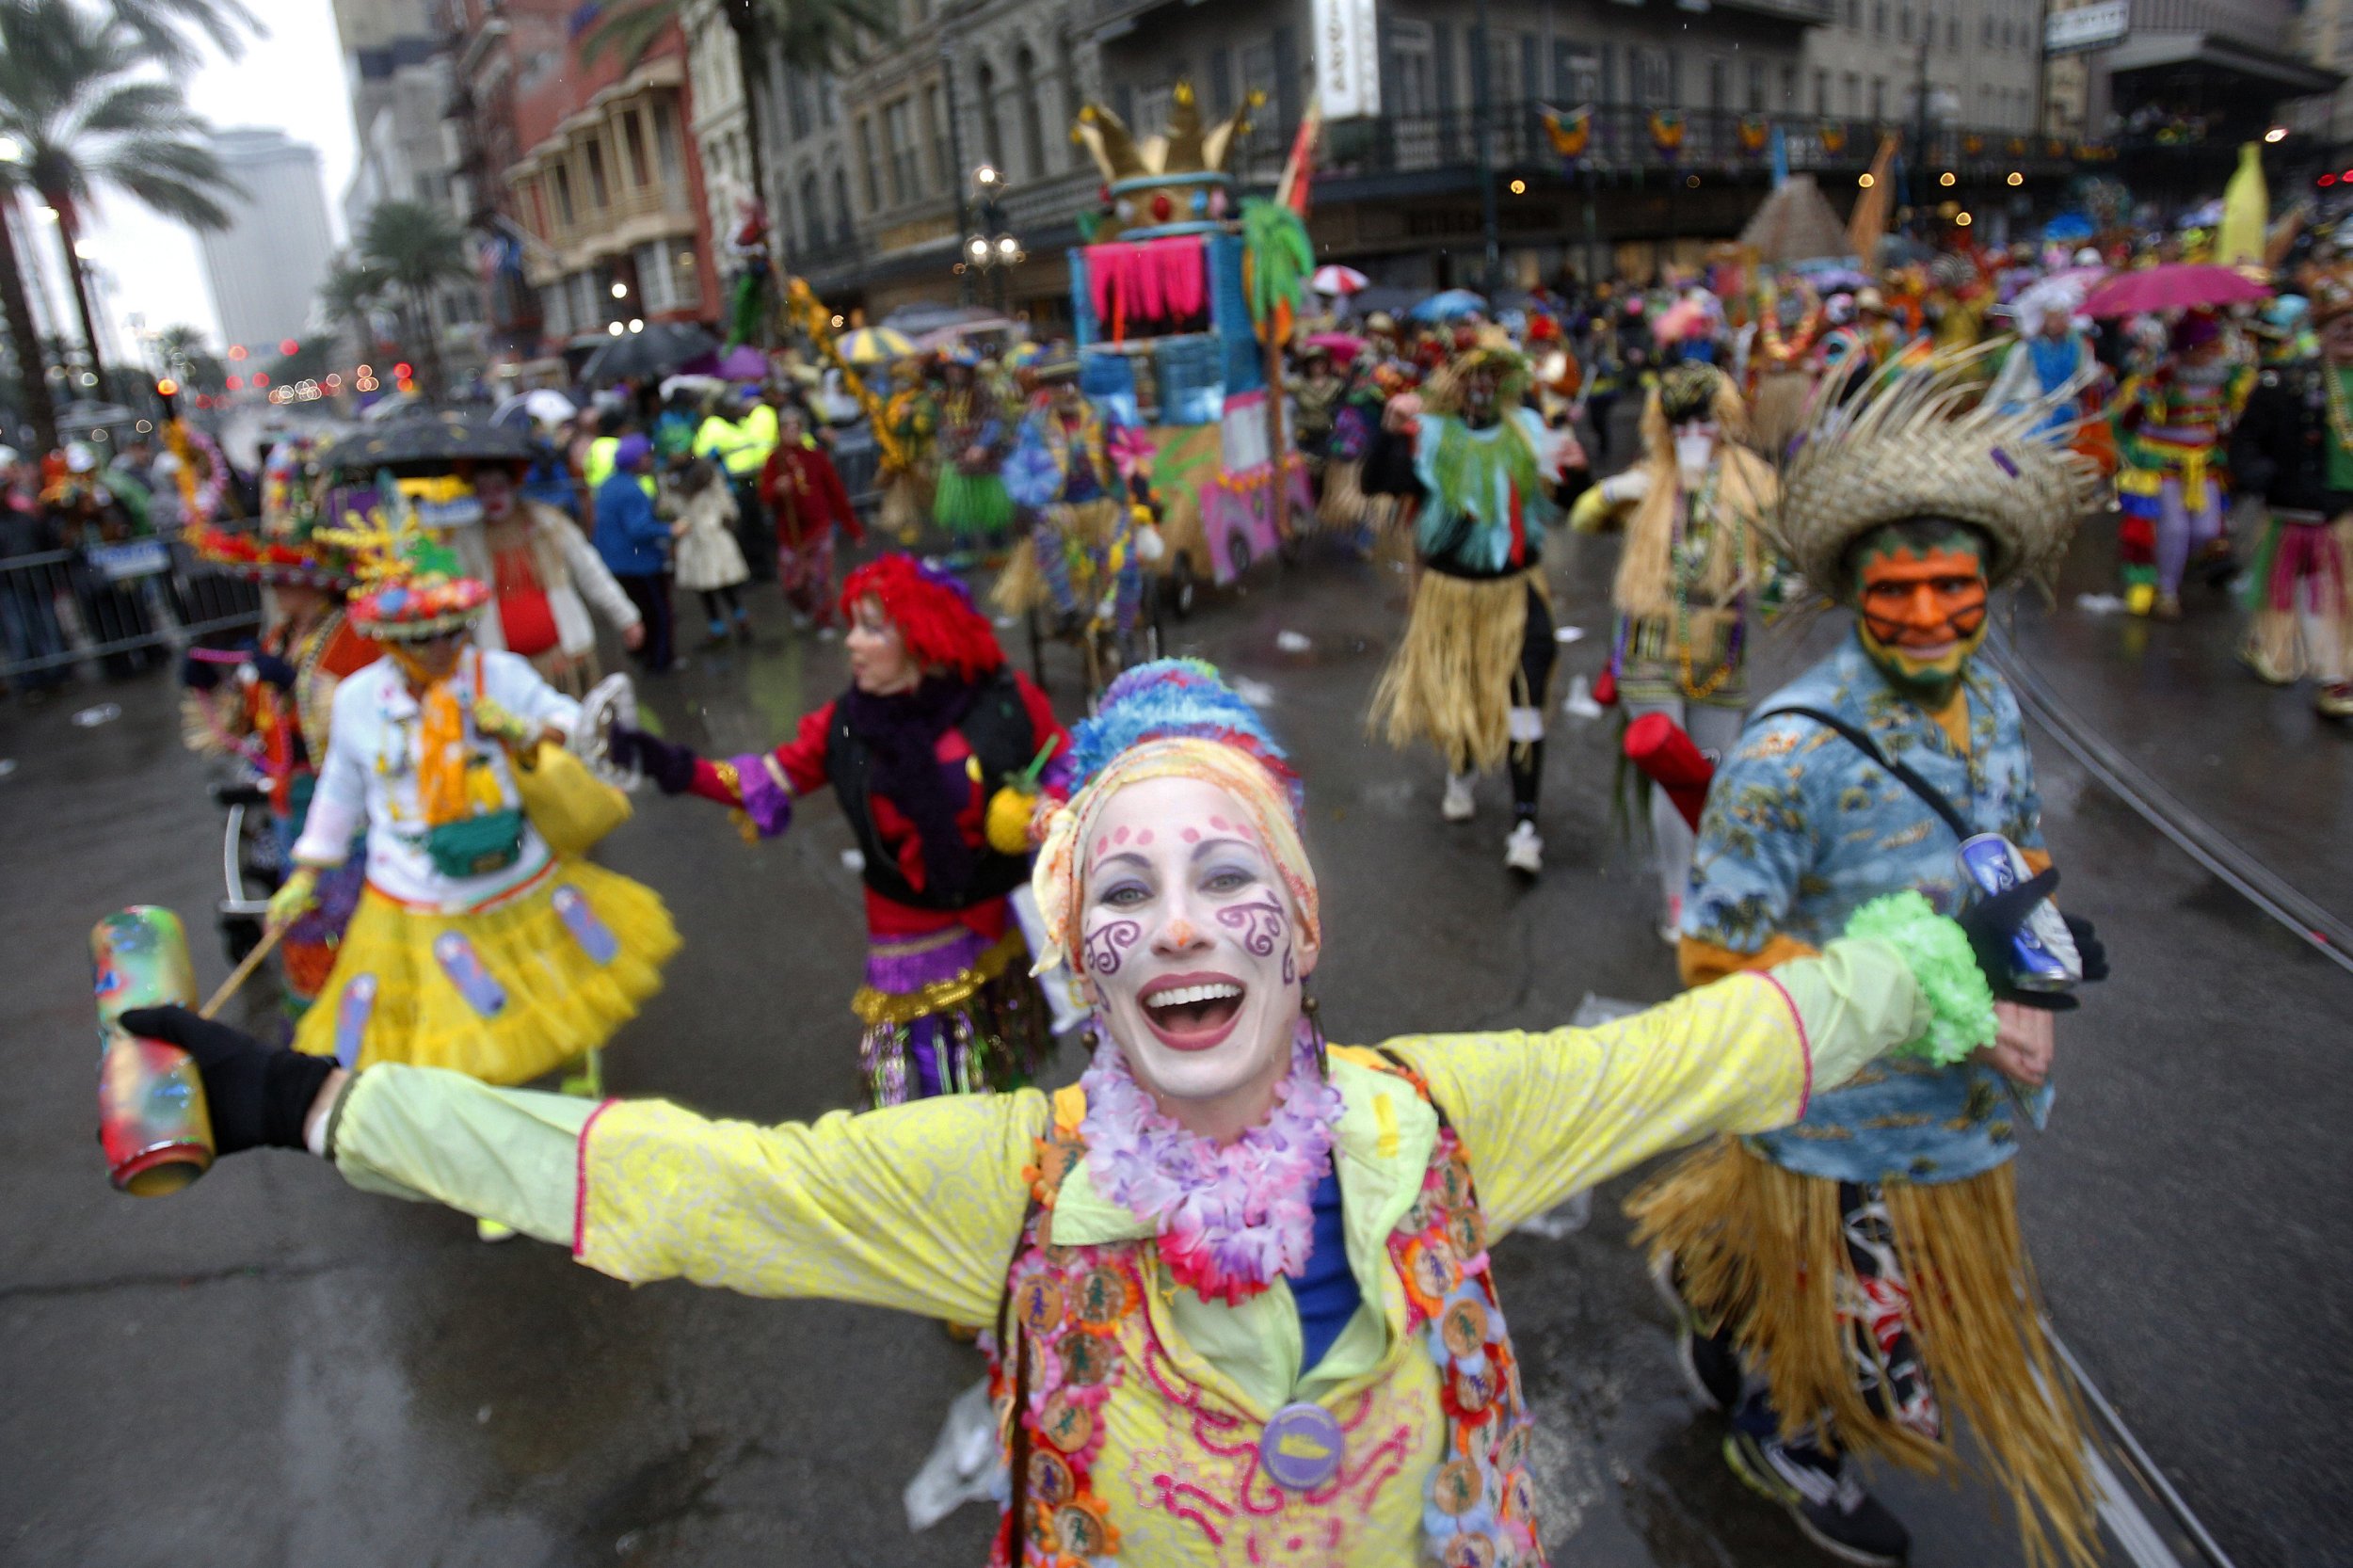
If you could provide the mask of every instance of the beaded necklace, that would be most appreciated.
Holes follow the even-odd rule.
[[[1702,681],[1695,682],[1689,623],[1689,596],[1705,567],[1710,549],[1686,550],[1686,521],[1705,516],[1712,528],[1722,529],[1725,521],[1717,516],[1715,504],[1721,465],[1711,465],[1701,489],[1695,496],[1686,492],[1683,504],[1674,510],[1670,549],[1673,575],[1674,637],[1680,665],[1681,686],[1688,698],[1704,699],[1713,695],[1731,678],[1740,663],[1745,632],[1745,616],[1738,614],[1742,602],[1737,596],[1732,606],[1736,614],[1722,663]],[[1706,542],[1711,547],[1721,542],[1711,538]]]

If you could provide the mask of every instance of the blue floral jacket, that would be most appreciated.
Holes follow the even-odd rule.
[[[1938,789],[1978,831],[2003,833],[2024,850],[2041,850],[2040,802],[2014,695],[1979,661],[1966,668],[1971,745],[1962,757],[1935,720],[1892,688],[1851,634],[1830,656],[1763,703],[1710,786],[1683,911],[1681,935],[1737,953],[1755,954],[1777,934],[1819,948],[1840,935],[1858,907],[1885,893],[1914,888],[1943,913],[1954,913],[1977,896],[1958,859],[1954,832],[1931,808],[1839,734],[1812,720],[1776,712],[1801,706],[1833,714],[1869,734],[1888,758],[1905,762]],[[2001,1075],[1966,1063],[1944,1068],[1897,1055],[1880,1060],[1841,1088],[1817,1095],[1800,1123],[1750,1141],[1754,1149],[1792,1172],[1849,1181],[1956,1181],[1992,1169],[2013,1156],[2019,1106]],[[2047,1087],[2022,1100],[2039,1119],[2050,1095]]]

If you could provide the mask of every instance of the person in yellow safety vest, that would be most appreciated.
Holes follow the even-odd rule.
[[[740,395],[730,391],[715,392],[706,403],[706,417],[695,435],[691,455],[711,459],[724,469],[738,505],[740,541],[755,573],[763,578],[774,558],[775,540],[766,509],[759,500],[760,477],[778,439],[776,411],[762,401],[746,413]]]

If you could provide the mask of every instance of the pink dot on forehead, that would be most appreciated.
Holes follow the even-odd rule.
[[[1113,836],[1113,841],[1120,844],[1128,843],[1131,836],[1131,831],[1128,827],[1122,825],[1115,830]]]
[[[1135,837],[1135,842],[1139,847],[1147,846],[1152,843],[1154,836],[1151,829],[1139,829]]]
[[[1201,835],[1197,828],[1187,827],[1181,830],[1181,839],[1188,843],[1195,843],[1199,841]]]
[[[1209,818],[1210,826],[1221,831],[1233,831],[1232,825],[1221,816],[1213,815]]]

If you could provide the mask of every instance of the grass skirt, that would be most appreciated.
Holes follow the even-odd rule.
[[[1424,569],[1416,586],[1404,636],[1376,688],[1368,727],[1399,749],[1425,740],[1445,754],[1450,772],[1490,771],[1504,761],[1510,749],[1509,710],[1515,706],[1542,706],[1545,694],[1525,692],[1521,666],[1530,589],[1550,600],[1541,567],[1500,578],[1473,580]]]
[[[919,471],[894,472],[883,483],[878,516],[879,525],[903,543],[913,543],[934,504],[930,476]]]
[[[456,916],[411,910],[370,887],[344,934],[328,984],[296,1028],[296,1048],[360,1068],[385,1062],[447,1067],[497,1085],[527,1082],[605,1043],[661,985],[660,970],[680,942],[661,898],[642,885],[584,860],[558,860],[522,891],[487,908]]]
[[[882,1107],[938,1094],[995,1092],[1025,1084],[1053,1053],[1048,1004],[1030,970],[1030,952],[1017,926],[994,943],[963,926],[921,936],[873,939],[867,966],[867,981],[852,1000],[863,1026],[858,1068],[872,1106]]]
[[[954,537],[965,540],[1000,536],[1014,522],[1015,509],[1000,476],[994,472],[971,474],[952,464],[945,466],[938,476],[933,508],[933,519]]]
[[[1785,1171],[1728,1138],[1690,1152],[1635,1193],[1627,1205],[1639,1242],[1675,1256],[1685,1295],[1705,1317],[1732,1325],[1746,1366],[1763,1372],[1788,1435],[1813,1434],[1847,1451],[1883,1457],[1918,1471],[1950,1473],[1958,1464],[1949,1437],[1938,1441],[1872,1412],[1856,1385],[1849,1334],[1836,1299],[1861,1296],[1841,1223],[1839,1182]],[[2095,1561],[2098,1535],[2082,1410],[2041,1330],[2039,1294],[2017,1223],[2012,1163],[1975,1176],[1937,1185],[1887,1181],[1882,1188],[1902,1274],[1912,1283],[1911,1328],[1939,1402],[1967,1423],[2015,1512],[2029,1563]],[[1827,1433],[1814,1431],[1823,1413],[1831,1418]]]

